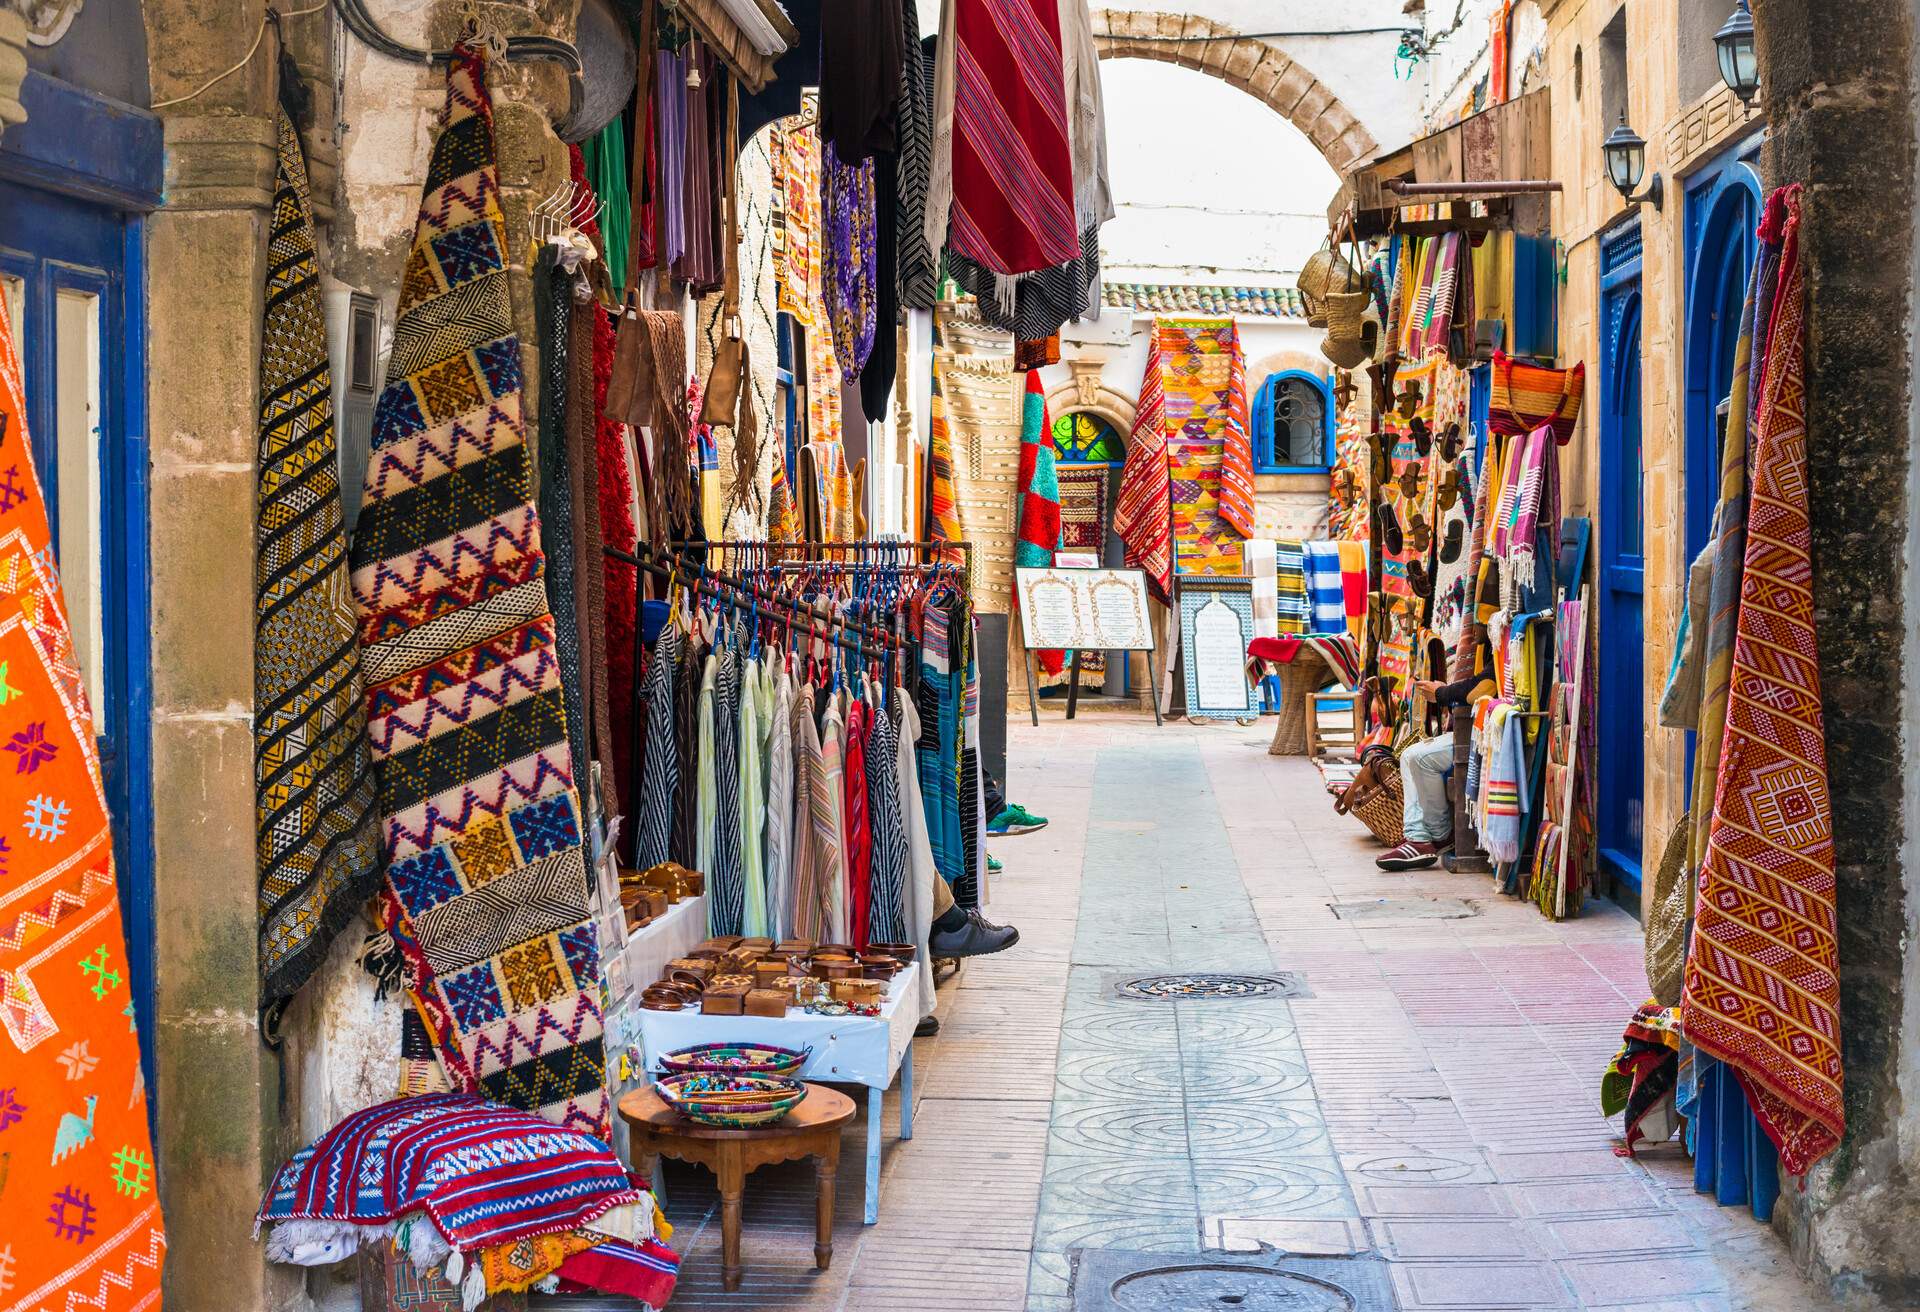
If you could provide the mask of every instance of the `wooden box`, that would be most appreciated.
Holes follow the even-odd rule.
[[[885,986],[879,981],[860,979],[836,979],[831,982],[832,995],[835,1001],[851,1004],[878,1005],[885,997]]]
[[[721,988],[710,988],[702,995],[700,1008],[703,1014],[732,1015],[744,1015],[745,1003],[748,990],[738,986]]]
[[[748,991],[745,997],[745,1015],[773,1018],[784,1018],[790,1003],[789,994],[784,990],[772,988],[756,988]]]

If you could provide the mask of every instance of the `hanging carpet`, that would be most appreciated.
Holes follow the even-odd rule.
[[[1786,1171],[1798,1176],[1837,1146],[1844,1132],[1834,856],[1812,588],[1805,413],[1804,312],[1807,278],[1799,257],[1800,187],[1775,193],[1763,224],[1781,234],[1780,273],[1752,467],[1745,560],[1724,737],[1705,863],[1699,877],[1695,930],[1687,965],[1683,1010],[1688,1037],[1701,1051],[1733,1066],[1761,1125],[1778,1146]]]
[[[1104,552],[1106,532],[1106,504],[1109,466],[1102,464],[1064,464],[1057,466],[1062,526],[1061,551],[1092,552],[1097,556]]]
[[[347,565],[332,407],[332,384],[306,171],[294,124],[279,112],[276,187],[269,234],[261,361],[256,514],[255,718],[256,836],[259,883],[261,1003],[268,1008],[291,997],[317,968],[335,934],[355,916],[380,883],[374,784],[354,613],[347,599]]]
[[[1233,575],[1241,571],[1243,539],[1253,536],[1252,485],[1243,361],[1235,327],[1231,319],[1157,320],[1155,327],[1171,488],[1175,568],[1178,573]]]
[[[408,988],[452,1085],[601,1136],[609,1130],[598,996],[599,960],[566,723],[521,415],[521,353],[508,302],[505,225],[500,207],[484,56],[463,44],[450,63],[445,124],[433,150],[415,241],[404,273],[387,383],[374,417],[374,453],[353,555],[386,864],[382,917],[405,959]]]
[[[1170,603],[1172,570],[1171,487],[1165,418],[1166,408],[1162,376],[1163,353],[1157,331],[1151,339],[1133,429],[1120,479],[1112,525],[1125,544],[1125,566],[1142,570],[1152,595],[1164,605]]]
[[[991,614],[1010,614],[1016,534],[1015,506],[1022,433],[1022,376],[1012,369],[1011,357],[961,356],[935,349],[934,374],[950,449],[956,512],[973,546],[970,590],[976,611]]]

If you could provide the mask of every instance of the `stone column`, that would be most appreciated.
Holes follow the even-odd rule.
[[[256,55],[247,65],[186,102],[165,108],[166,204],[148,222],[153,696],[156,940],[155,1046],[159,1181],[170,1236],[165,1289],[167,1305],[213,1312],[252,1312],[287,1307],[302,1294],[297,1270],[269,1266],[250,1232],[261,1186],[283,1150],[280,1071],[258,1034],[252,741],[253,525],[255,427],[265,233],[274,175],[273,61]],[[261,27],[264,0],[151,0],[146,6],[154,101],[186,96],[246,55]]]
[[[1914,776],[1916,702],[1909,677],[1914,576],[1909,528],[1914,508],[1914,362],[1910,337],[1915,268],[1915,7],[1910,0],[1863,0],[1836,6],[1813,0],[1773,0],[1755,7],[1764,105],[1770,125],[1766,162],[1769,186],[1801,181],[1807,188],[1801,239],[1809,289],[1805,399],[1815,604],[1835,842],[1847,1135],[1839,1150],[1812,1171],[1807,1189],[1783,1188],[1776,1218],[1814,1274],[1861,1305],[1912,1306],[1920,1294],[1920,1253],[1910,1239],[1920,1214],[1920,1050],[1920,962],[1910,942],[1916,861],[1915,836],[1907,827],[1920,791]]]

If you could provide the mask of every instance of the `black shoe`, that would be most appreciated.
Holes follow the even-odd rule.
[[[931,1037],[937,1035],[940,1031],[940,1021],[937,1015],[930,1014],[918,1022],[913,1037]]]
[[[932,957],[959,958],[996,953],[1014,945],[1019,939],[1018,929],[1011,926],[995,926],[986,921],[977,910],[967,910],[964,924],[952,930],[934,929],[929,939],[929,952]]]

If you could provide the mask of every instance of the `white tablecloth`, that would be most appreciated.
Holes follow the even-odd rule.
[[[908,969],[893,977],[879,1016],[822,1016],[791,1008],[786,1018],[711,1015],[692,1010],[669,1012],[636,1009],[641,1042],[647,1069],[657,1071],[661,1054],[709,1042],[767,1043],[795,1050],[812,1048],[812,1056],[798,1074],[801,1079],[862,1084],[874,1089],[890,1086],[919,1021],[933,1009],[919,970]]]

